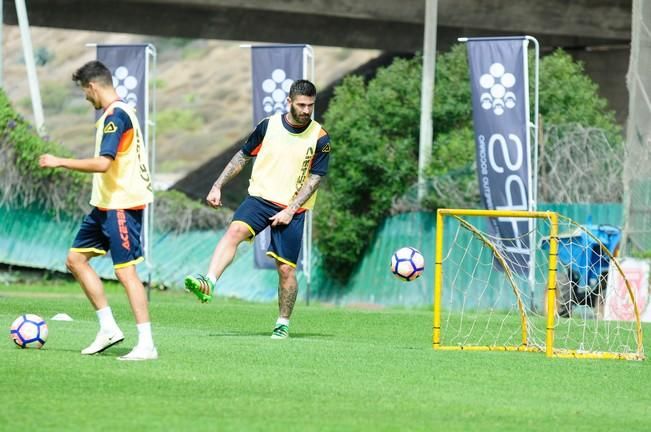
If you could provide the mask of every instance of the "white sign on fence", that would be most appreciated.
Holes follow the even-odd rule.
[[[628,281],[635,296],[640,316],[641,321],[646,322],[651,322],[651,308],[649,305],[649,278],[650,266],[649,261],[632,258],[622,258],[618,261],[623,271],[625,276]],[[608,281],[606,294],[605,313],[604,319],[610,320],[633,321],[635,316],[633,306],[624,280],[615,267],[611,264]]]

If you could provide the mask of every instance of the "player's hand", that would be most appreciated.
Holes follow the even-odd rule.
[[[286,225],[290,223],[293,217],[293,213],[290,209],[286,208],[269,218],[270,221],[272,221],[271,226]]]
[[[42,168],[55,168],[60,166],[60,162],[59,158],[54,156],[50,154],[44,154],[39,157],[39,166]]]
[[[215,186],[213,186],[208,194],[206,199],[209,205],[212,207],[216,208],[221,206],[222,205],[221,198],[221,189]]]

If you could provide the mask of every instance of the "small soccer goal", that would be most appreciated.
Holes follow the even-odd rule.
[[[555,212],[438,209],[437,216],[434,298],[433,348],[438,350],[513,351],[543,352],[550,357],[595,358],[638,360],[644,359],[640,318],[634,293],[616,258],[621,232],[618,227],[607,225],[581,225]],[[609,319],[604,313],[608,281],[615,273],[624,280],[633,312],[629,321]],[[497,221],[508,226],[512,234],[500,236]]]

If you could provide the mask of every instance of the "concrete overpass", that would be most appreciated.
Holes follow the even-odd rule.
[[[425,0],[155,0],[28,0],[27,5],[30,25],[34,26],[159,36],[279,43],[308,43],[314,45],[385,50],[375,66],[391,60],[393,53],[411,53],[422,50],[423,40]],[[528,34],[537,38],[544,50],[562,46],[576,58],[585,62],[586,71],[600,86],[600,92],[616,111],[618,121],[623,125],[627,115],[627,92],[625,84],[631,35],[632,0],[438,0],[437,48],[444,51],[461,36]],[[176,184],[174,188],[201,200],[212,184],[215,172],[219,172],[239,146],[239,142],[229,150],[217,156]],[[230,195],[222,197],[229,206],[237,205],[248,185],[247,174],[240,174],[229,186]],[[18,24],[13,0],[4,0],[3,17],[6,24]],[[322,101],[331,89],[327,89],[319,94]],[[600,48],[591,52],[584,49],[590,46]]]
[[[314,45],[377,49],[400,52],[420,50],[423,44],[423,21],[425,0],[291,0],[281,1],[259,0],[28,0],[27,5],[30,24],[36,26],[162,36],[285,43],[309,43]],[[445,47],[461,35],[517,34],[526,33],[537,37],[543,46],[581,46],[630,42],[630,31],[632,0],[549,0],[541,1],[519,0],[439,0],[438,46]],[[14,1],[5,0],[3,17],[6,24],[17,24]]]

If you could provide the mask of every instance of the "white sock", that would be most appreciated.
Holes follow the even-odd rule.
[[[113,316],[111,308],[108,306],[98,310],[96,312],[100,325],[100,331],[109,332],[113,332],[119,328]]]
[[[151,328],[151,322],[147,322],[145,323],[137,324],[138,336],[138,341],[137,345],[142,347],[153,348],[154,345]]]
[[[276,325],[282,325],[289,326],[289,320],[290,319],[286,318],[279,317],[276,322]]]
[[[213,283],[213,285],[216,283],[217,279],[215,275],[211,273],[209,273],[205,276]]]

